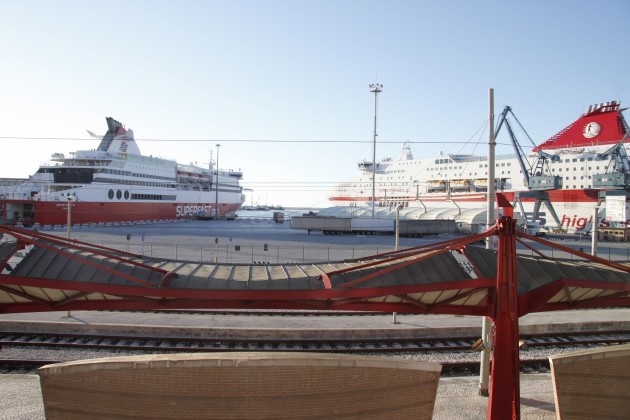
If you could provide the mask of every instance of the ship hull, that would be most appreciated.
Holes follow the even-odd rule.
[[[72,224],[93,224],[164,220],[187,219],[194,218],[200,212],[214,213],[215,203],[167,203],[147,202],[139,203],[117,202],[71,202],[70,216]],[[5,200],[1,204],[4,211],[3,218],[17,224],[47,226],[68,224],[68,203],[59,201]],[[224,217],[227,213],[236,211],[240,207],[240,203],[219,203],[219,217]]]
[[[586,189],[582,190],[554,190],[546,191],[550,202],[558,218],[558,223],[553,218],[549,209],[545,204],[541,204],[539,214],[538,221],[543,227],[560,228],[570,231],[582,231],[591,227],[595,208],[599,202],[600,189]],[[409,207],[445,208],[452,207],[458,207],[462,209],[469,209],[473,208],[482,209],[487,206],[487,194],[471,193],[462,193],[458,194],[426,194],[417,198],[413,197],[401,198],[400,201],[408,203]],[[372,201],[366,197],[332,196],[331,201],[343,205],[363,203],[363,205],[369,205]],[[532,215],[536,204],[536,198],[518,196],[518,200],[522,205],[526,215]],[[518,209],[519,205],[516,201],[517,192],[513,191],[504,191],[500,192]],[[605,214],[605,208],[599,211],[599,227],[604,228],[611,225]],[[630,227],[630,220],[626,220],[626,225]],[[377,197],[377,206],[381,205]]]

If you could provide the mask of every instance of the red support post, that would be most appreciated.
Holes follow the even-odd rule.
[[[520,368],[518,339],[519,335],[518,326],[519,321],[516,246],[516,224],[510,213],[498,220],[498,255],[496,296],[494,312],[494,344],[487,419],[491,420],[520,419]]]

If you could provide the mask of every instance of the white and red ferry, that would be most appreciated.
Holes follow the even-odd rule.
[[[27,180],[18,184],[0,187],[0,223],[15,223],[47,225],[67,224],[69,202],[71,206],[71,223],[75,224],[191,218],[199,214],[223,217],[232,215],[244,202],[245,196],[240,185],[242,175],[240,171],[217,170],[211,162],[208,168],[179,164],[173,160],[142,155],[131,130],[112,118],[107,117],[108,130],[96,150],[80,150],[67,156],[61,153],[54,153],[49,163],[43,165]]]
[[[574,122],[527,153],[521,152],[508,155],[497,155],[495,161],[495,181],[496,191],[505,193],[530,220],[545,227],[555,227],[570,231],[583,230],[591,224],[595,207],[600,201],[600,192],[614,190],[624,197],[630,189],[630,165],[627,152],[630,148],[629,129],[618,100],[591,106]],[[358,206],[372,203],[372,181],[375,177],[375,206],[435,207],[484,208],[487,199],[488,179],[488,157],[470,154],[441,154],[434,158],[414,159],[409,145],[405,144],[399,160],[387,158],[373,164],[365,160],[358,163],[360,174],[357,180],[338,185],[329,198],[334,204]],[[601,228],[616,223],[630,227],[630,220],[615,221],[606,216],[603,204],[599,214]]]

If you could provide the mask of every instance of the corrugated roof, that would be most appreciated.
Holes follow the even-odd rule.
[[[496,287],[497,253],[476,246],[466,245],[464,256],[458,252],[468,242],[479,240],[484,234],[356,260],[312,264],[278,264],[256,265],[206,263],[152,259],[74,241],[70,242],[48,235],[31,233],[29,238],[20,237],[31,242],[33,247],[16,267],[0,274],[0,309],[6,312],[20,311],[156,307],[168,308],[189,307],[254,307],[323,308],[431,313],[455,313],[485,315],[491,308],[488,291]],[[517,256],[518,294],[522,300],[522,311],[558,309],[559,305],[569,306],[603,304],[608,297],[610,304],[630,303],[630,269],[617,264],[613,267],[595,263]],[[465,267],[466,262],[476,268],[476,275]],[[0,252],[17,248],[13,245],[0,247]]]

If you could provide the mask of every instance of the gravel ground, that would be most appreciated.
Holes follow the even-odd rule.
[[[38,375],[16,375],[8,374],[6,375],[0,375],[0,420],[11,419],[37,420],[45,418]]]

